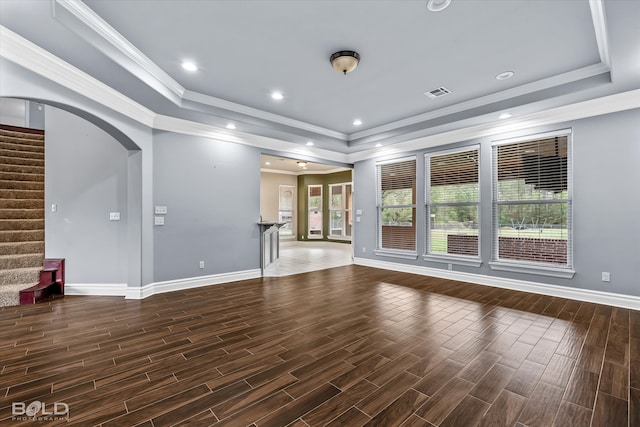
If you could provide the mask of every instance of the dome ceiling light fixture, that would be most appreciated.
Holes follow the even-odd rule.
[[[348,50],[336,52],[330,56],[330,62],[333,68],[337,71],[345,75],[350,72],[354,70],[357,66],[360,60],[360,56],[357,52]]]

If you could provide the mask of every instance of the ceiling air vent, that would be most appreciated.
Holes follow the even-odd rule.
[[[448,89],[444,87],[440,87],[435,89],[434,89],[424,93],[427,96],[432,99],[434,99],[448,94],[452,92]]]

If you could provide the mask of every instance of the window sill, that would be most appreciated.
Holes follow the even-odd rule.
[[[418,256],[417,252],[405,251],[398,251],[382,249],[374,250],[375,255],[387,257],[416,260]]]
[[[538,275],[561,278],[570,279],[574,277],[575,271],[571,269],[559,267],[518,263],[499,261],[489,262],[489,267],[493,270]]]
[[[347,241],[351,241],[351,237],[347,236],[336,236],[330,235],[326,237],[331,240]]]
[[[468,257],[449,255],[441,255],[425,254],[423,256],[423,260],[426,261],[441,263],[456,265],[459,265],[478,268],[478,267],[482,266],[482,261],[478,258],[472,257]]]

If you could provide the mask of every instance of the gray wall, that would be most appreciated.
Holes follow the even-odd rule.
[[[640,296],[640,201],[638,186],[640,182],[640,110],[636,109],[517,133],[463,142],[416,152],[418,164],[417,211],[418,253],[422,256],[425,240],[424,207],[424,153],[481,143],[481,256],[483,263],[479,268],[454,266],[454,270],[482,275],[508,278],[630,295]],[[567,128],[573,128],[574,228],[574,262],[575,276],[570,279],[494,271],[488,267],[491,255],[491,141],[494,140]],[[416,262],[374,255],[376,231],[376,195],[375,160],[356,162],[354,172],[354,209],[362,209],[361,222],[357,224],[354,237],[354,252],[357,257],[435,268],[447,268],[446,264],[424,261],[420,255]],[[611,273],[611,282],[607,283],[600,281],[603,270]]]
[[[45,132],[45,229],[46,237],[45,248],[46,258],[66,258],[66,281],[70,283],[126,283],[128,275],[127,242],[127,214],[128,210],[127,187],[128,151],[115,139],[94,125],[72,114],[53,107],[46,107]],[[120,212],[121,221],[109,221],[109,212]],[[57,212],[51,212],[51,204],[56,204]]]
[[[154,226],[154,278],[155,282],[260,268],[259,257],[259,232],[257,224],[260,214],[260,151],[253,147],[197,137],[163,132],[154,132],[154,205],[168,206],[164,226]],[[205,261],[205,269],[199,269],[199,261]]]

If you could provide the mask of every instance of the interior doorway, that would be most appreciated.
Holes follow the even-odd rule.
[[[280,259],[268,268],[264,275],[286,275],[343,265],[351,263],[353,258],[351,242],[352,232],[352,170],[345,167],[316,163],[298,159],[262,154],[261,159],[260,214],[263,221],[285,223],[280,229]]]

